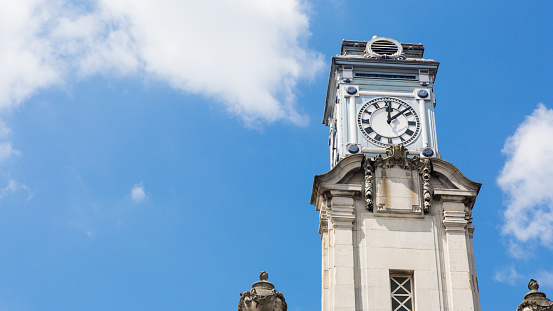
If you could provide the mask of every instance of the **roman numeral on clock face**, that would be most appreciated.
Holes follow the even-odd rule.
[[[357,116],[356,123],[361,134],[366,138],[368,143],[376,146],[385,147],[394,144],[410,144],[414,142],[420,130],[420,123],[417,111],[408,103],[396,98],[388,97],[378,97],[365,102],[357,112]]]

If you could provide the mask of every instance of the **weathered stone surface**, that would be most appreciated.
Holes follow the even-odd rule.
[[[260,281],[254,283],[252,287],[249,291],[241,293],[238,307],[238,311],[287,311],[287,306],[284,297],[281,293],[275,290],[272,283],[267,281],[268,277],[267,272],[263,271],[259,275]]]
[[[390,291],[390,273],[411,274],[414,284],[414,310],[440,311],[447,310],[480,311],[480,306],[472,243],[473,228],[472,221],[472,208],[481,185],[464,177],[453,164],[438,158],[422,159],[407,156],[406,150],[400,146],[391,147],[386,157],[366,157],[362,154],[351,155],[340,161],[326,174],[315,176],[311,202],[320,213],[319,231],[322,242],[322,311],[368,311],[391,310]],[[384,171],[389,187],[386,196],[388,203],[383,210],[379,210],[379,185],[383,176],[378,170]],[[420,206],[417,211],[412,208],[416,205]]]
[[[536,280],[531,279],[528,285],[530,292],[525,295],[524,300],[518,307],[516,311],[553,311],[553,303],[551,300],[547,299],[545,293],[538,291],[539,286]]]

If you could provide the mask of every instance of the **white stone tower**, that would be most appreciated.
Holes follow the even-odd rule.
[[[327,173],[315,176],[311,202],[320,213],[319,231],[322,242],[322,311],[479,311],[480,307],[472,240],[474,228],[472,224],[472,208],[481,185],[468,179],[452,164],[441,159],[437,144],[434,116],[435,100],[433,86],[439,62],[422,58],[424,49],[421,44],[403,44],[389,38],[375,37],[369,41],[343,41],[341,55],[333,56],[323,123],[330,127],[331,170]]]

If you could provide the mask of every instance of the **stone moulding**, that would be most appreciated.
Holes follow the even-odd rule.
[[[353,203],[355,198],[359,196],[362,192],[363,188],[362,184],[350,182],[349,178],[352,176],[362,172],[362,162],[364,158],[364,154],[357,154],[346,157],[339,162],[327,173],[315,176],[311,198],[311,204],[315,206],[317,211],[320,211],[319,218],[319,233],[326,232],[331,224],[334,226],[344,224],[348,221],[350,226],[355,217]],[[343,200],[347,200],[351,202],[352,206],[341,206],[344,204]]]
[[[324,193],[330,190],[344,190],[361,191],[361,185],[345,183],[343,181],[346,175],[361,171],[362,162],[365,156],[362,154],[354,154],[343,159],[339,162],[327,173],[315,176],[312,189],[311,200],[311,204],[316,206],[317,210],[320,210],[320,201],[322,198]]]
[[[319,212],[319,233],[326,232],[338,218],[344,216],[346,206],[332,205],[337,202],[336,197],[345,197],[352,198],[355,203],[347,211],[351,217],[357,217],[356,206],[376,215],[383,216],[421,218],[426,213],[432,213],[431,209],[438,201],[442,206],[447,203],[443,212],[443,225],[450,230],[468,230],[471,237],[474,229],[472,222],[472,209],[481,184],[473,181],[464,176],[453,164],[439,158],[433,158],[421,159],[417,157],[409,158],[405,149],[400,146],[390,147],[386,157],[367,157],[362,153],[351,155],[341,160],[328,172],[314,177],[311,199],[311,203]],[[410,174],[418,184],[410,188],[416,189],[417,202],[412,210],[405,209],[397,211],[377,210],[377,171],[386,169],[401,175],[403,170],[410,170]],[[463,203],[464,207],[460,208],[455,202]]]

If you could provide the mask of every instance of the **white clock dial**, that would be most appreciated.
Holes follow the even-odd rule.
[[[380,97],[369,101],[363,105],[358,114],[358,125],[363,135],[372,143],[378,146],[386,146],[392,144],[400,144],[407,145],[413,142],[420,132],[420,123],[419,118],[415,110],[407,103],[396,98],[384,97]]]

